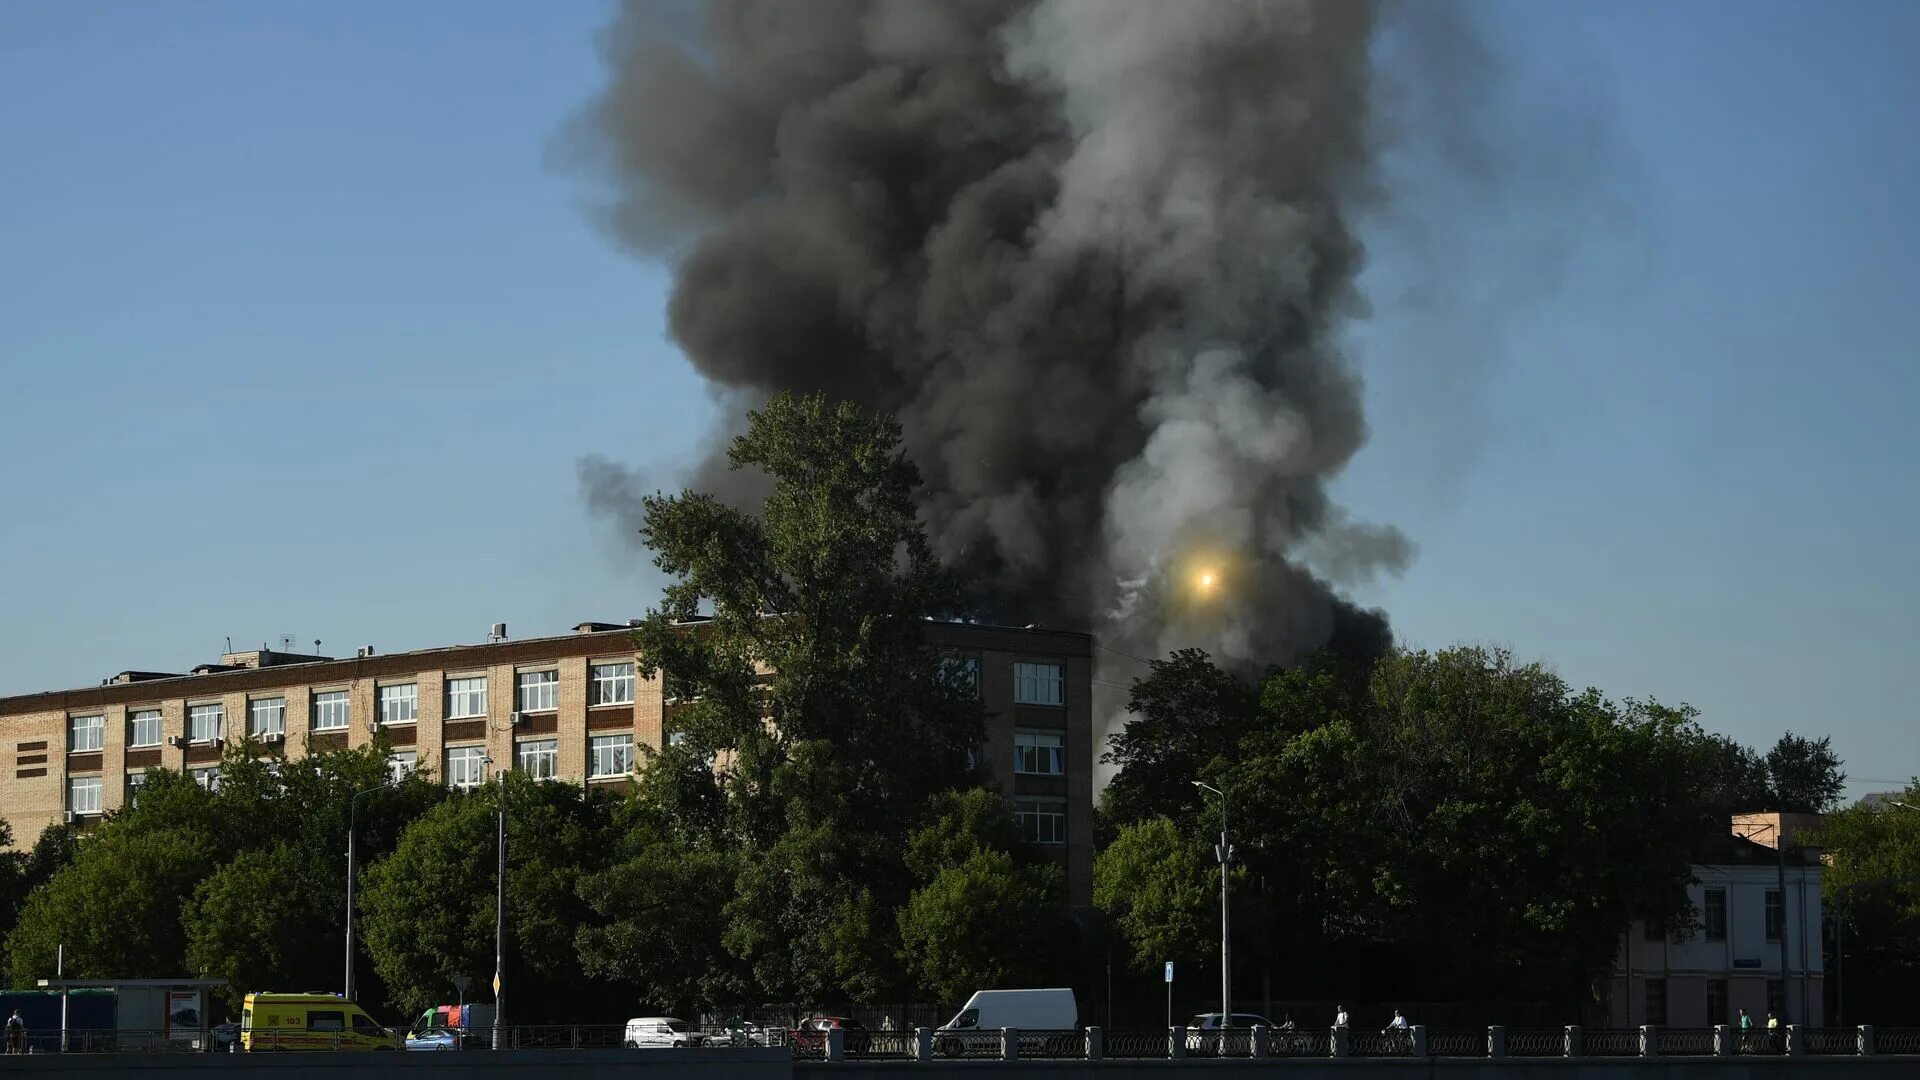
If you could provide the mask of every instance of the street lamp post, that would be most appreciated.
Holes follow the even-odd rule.
[[[1220,1026],[1223,1031],[1231,1026],[1231,944],[1229,890],[1229,879],[1233,852],[1228,831],[1228,804],[1224,792],[1198,780],[1192,782],[1195,787],[1212,793],[1219,797],[1221,805],[1221,839],[1215,850],[1221,869],[1221,1017]]]
[[[356,850],[355,840],[358,801],[365,796],[384,789],[385,784],[357,792],[350,799],[350,805],[347,856],[344,997],[350,1001],[355,1000],[355,872]]]
[[[494,995],[494,1012],[492,1034],[492,1049],[499,1050],[504,1049],[504,946],[507,868],[507,769],[501,769],[498,812],[498,854],[496,920],[496,968],[493,981]]]

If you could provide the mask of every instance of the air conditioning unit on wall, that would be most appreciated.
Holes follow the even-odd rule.
[[[264,735],[264,742],[268,745],[276,745],[283,744],[286,738],[284,732],[269,732]]]

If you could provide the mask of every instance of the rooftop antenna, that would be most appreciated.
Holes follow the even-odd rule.
[[[229,653],[233,652],[232,648],[231,635],[225,637],[226,645],[226,652]]]
[[[320,639],[314,639],[314,655],[321,655],[321,645],[322,643]]]
[[[291,652],[295,641],[294,635],[284,634],[281,637],[282,651],[287,652]]]

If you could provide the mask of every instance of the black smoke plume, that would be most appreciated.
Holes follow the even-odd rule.
[[[1366,438],[1358,376],[1332,344],[1342,322],[1360,312],[1355,216],[1376,198],[1369,94],[1376,9],[1357,0],[718,0],[676,19],[648,0],[628,0],[601,42],[611,78],[575,132],[613,183],[603,222],[624,245],[675,265],[670,328],[696,368],[742,405],[784,388],[855,398],[898,414],[928,486],[928,530],[946,558],[976,572],[990,609],[1025,622],[1094,629],[1111,648],[1148,656],[1195,643],[1241,665],[1283,661],[1335,641],[1381,642],[1385,620],[1344,604],[1335,588],[1405,564],[1411,545],[1395,530],[1351,522],[1325,491]],[[619,488],[598,465],[599,495]]]

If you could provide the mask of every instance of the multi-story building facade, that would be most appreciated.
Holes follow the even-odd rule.
[[[1699,923],[1692,932],[1679,934],[1637,923],[1623,937],[1604,1023],[1611,1027],[1660,1026],[1695,1028],[1734,1022],[1743,1007],[1759,1028],[1771,1014],[1782,1022],[1816,1026],[1824,1024],[1823,919],[1819,852],[1794,845],[1797,815],[1736,816],[1731,833],[1695,867],[1688,894]],[[1776,845],[1783,830],[1789,845],[1783,854]]]
[[[662,747],[673,737],[672,712],[659,680],[640,676],[628,626],[585,622],[570,635],[382,654],[365,647],[351,660],[262,650],[230,654],[185,674],[127,671],[91,687],[0,698],[0,752],[11,757],[0,774],[0,810],[18,844],[30,844],[46,824],[65,821],[81,827],[128,802],[151,767],[181,770],[205,785],[217,784],[219,759],[228,740],[254,739],[266,754],[289,755],[364,745],[382,733],[393,749],[396,770],[430,764],[434,775],[454,787],[475,787],[500,768],[515,768],[539,778],[588,785],[626,786],[640,747]],[[973,675],[987,715],[983,752],[1029,839],[1057,856],[1064,868],[1072,904],[1086,905],[1091,893],[1092,783],[1091,636],[1082,633],[935,622],[929,627],[938,645]]]

